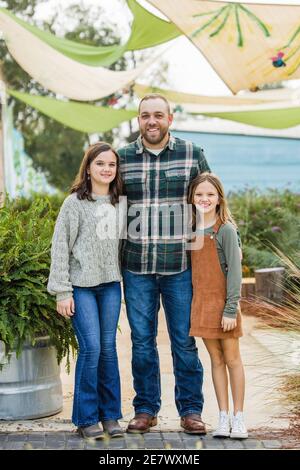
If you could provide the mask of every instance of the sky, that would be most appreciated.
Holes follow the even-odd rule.
[[[164,86],[176,90],[191,93],[209,95],[231,95],[232,93],[218,76],[196,47],[186,37],[181,37],[155,49],[162,52],[161,56],[163,60],[169,63],[168,83]],[[90,6],[90,14],[93,14],[93,7],[100,4],[103,9],[104,17],[108,22],[112,16],[115,23],[118,24],[120,34],[124,37],[124,42],[129,35],[130,31],[128,23],[131,18],[131,14],[124,0],[47,0],[40,5],[38,12],[39,18],[46,18],[54,9],[59,11],[59,6],[63,3],[64,5],[80,3]],[[283,0],[279,1],[273,0],[248,0],[244,3],[268,3],[291,4],[300,5],[300,0]],[[138,0],[140,4],[162,17],[161,13],[154,8],[145,0]],[[296,87],[300,86],[300,80],[288,82],[290,86]],[[140,82],[146,81],[142,77]],[[73,27],[70,23],[69,28]]]

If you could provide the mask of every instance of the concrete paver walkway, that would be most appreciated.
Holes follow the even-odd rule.
[[[284,441],[276,439],[272,440],[249,439],[245,440],[221,439],[214,439],[210,434],[204,437],[194,436],[179,432],[152,432],[142,435],[125,434],[124,438],[117,438],[109,440],[86,441],[79,437],[78,433],[55,431],[57,432],[44,433],[38,432],[32,433],[0,433],[0,450],[35,450],[39,449],[68,450],[84,449],[89,450],[136,450],[140,449],[153,450],[158,450],[162,449],[169,450],[199,450],[214,449],[218,450],[233,449],[239,450],[252,449],[260,450],[281,449],[285,445]]]
[[[71,372],[68,376],[63,365],[61,374],[64,394],[64,407],[62,412],[52,417],[27,421],[0,421],[0,449],[49,448],[63,449],[74,448],[119,449],[142,448],[210,449],[215,448],[225,449],[230,448],[240,449],[259,448],[281,448],[285,443],[276,437],[276,430],[288,427],[289,422],[286,416],[289,411],[288,407],[283,403],[282,396],[277,389],[281,382],[283,374],[290,372],[299,365],[299,357],[292,353],[292,360],[288,358],[287,344],[291,345],[291,340],[284,341],[284,336],[276,334],[277,353],[270,346],[275,340],[270,339],[270,334],[257,330],[255,317],[244,317],[244,336],[241,340],[241,350],[245,367],[246,379],[245,417],[249,429],[268,429],[269,433],[274,429],[274,439],[255,439],[251,438],[243,441],[228,439],[213,439],[210,432],[217,424],[218,412],[216,400],[211,379],[209,358],[201,339],[197,339],[199,355],[205,369],[204,386],[205,404],[203,414],[209,433],[203,439],[198,436],[190,436],[182,432],[174,400],[174,381],[169,341],[163,311],[160,310],[158,342],[162,379],[162,407],[158,416],[158,425],[143,436],[127,435],[123,438],[93,443],[87,443],[78,437],[70,420],[72,407],[73,393],[74,363]],[[121,423],[124,427],[133,415],[132,404],[133,392],[131,372],[131,346],[130,333],[124,306],[120,318],[120,329],[117,340],[122,384],[122,397],[123,419]]]

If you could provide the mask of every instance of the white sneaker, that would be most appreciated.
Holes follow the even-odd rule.
[[[244,422],[243,412],[238,411],[232,418],[232,427],[230,435],[230,438],[239,439],[244,439],[248,438],[248,433],[245,425]]]
[[[213,437],[229,437],[230,435],[230,415],[225,411],[220,411],[219,418],[219,423],[217,428],[212,434]]]

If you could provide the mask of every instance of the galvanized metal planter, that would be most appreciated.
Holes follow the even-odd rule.
[[[60,376],[60,368],[57,362],[55,348],[51,345],[48,337],[38,338],[36,345],[33,347],[29,344],[25,345],[21,354],[17,360],[16,354],[13,350],[10,361],[3,361],[3,348],[1,358],[1,347],[0,350],[0,362],[4,364],[0,374],[0,419],[5,420],[14,420],[39,418],[49,416],[57,413],[61,411],[63,402],[62,387]]]

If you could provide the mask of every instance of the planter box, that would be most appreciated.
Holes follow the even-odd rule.
[[[285,268],[281,267],[275,267],[273,268],[255,269],[255,278],[242,278],[241,300],[240,302],[242,313],[246,314],[255,315],[260,314],[257,310],[258,306],[251,305],[251,300],[254,299],[257,301],[262,300],[266,301],[267,300],[273,301],[279,304],[282,303],[284,294],[283,289],[283,283],[285,272]]]
[[[283,299],[283,284],[285,272],[285,267],[274,267],[272,268],[259,269],[255,270],[256,290],[256,295],[264,300],[270,300],[280,304]]]
[[[251,277],[252,278],[243,278],[242,281],[241,298],[240,303],[241,309],[243,314],[255,315],[255,309],[251,303],[251,298],[252,300],[255,295],[255,278]]]
[[[56,357],[56,349],[51,345],[48,337],[39,338],[34,348],[28,344],[25,345],[21,354],[17,360],[16,356],[16,352],[12,351],[9,362],[0,349],[0,361],[3,365],[0,374],[0,419],[5,420],[14,420],[39,418],[49,416],[57,413],[61,411],[63,402],[62,387],[60,376],[60,369]],[[1,343],[3,353],[3,342],[2,345]]]

